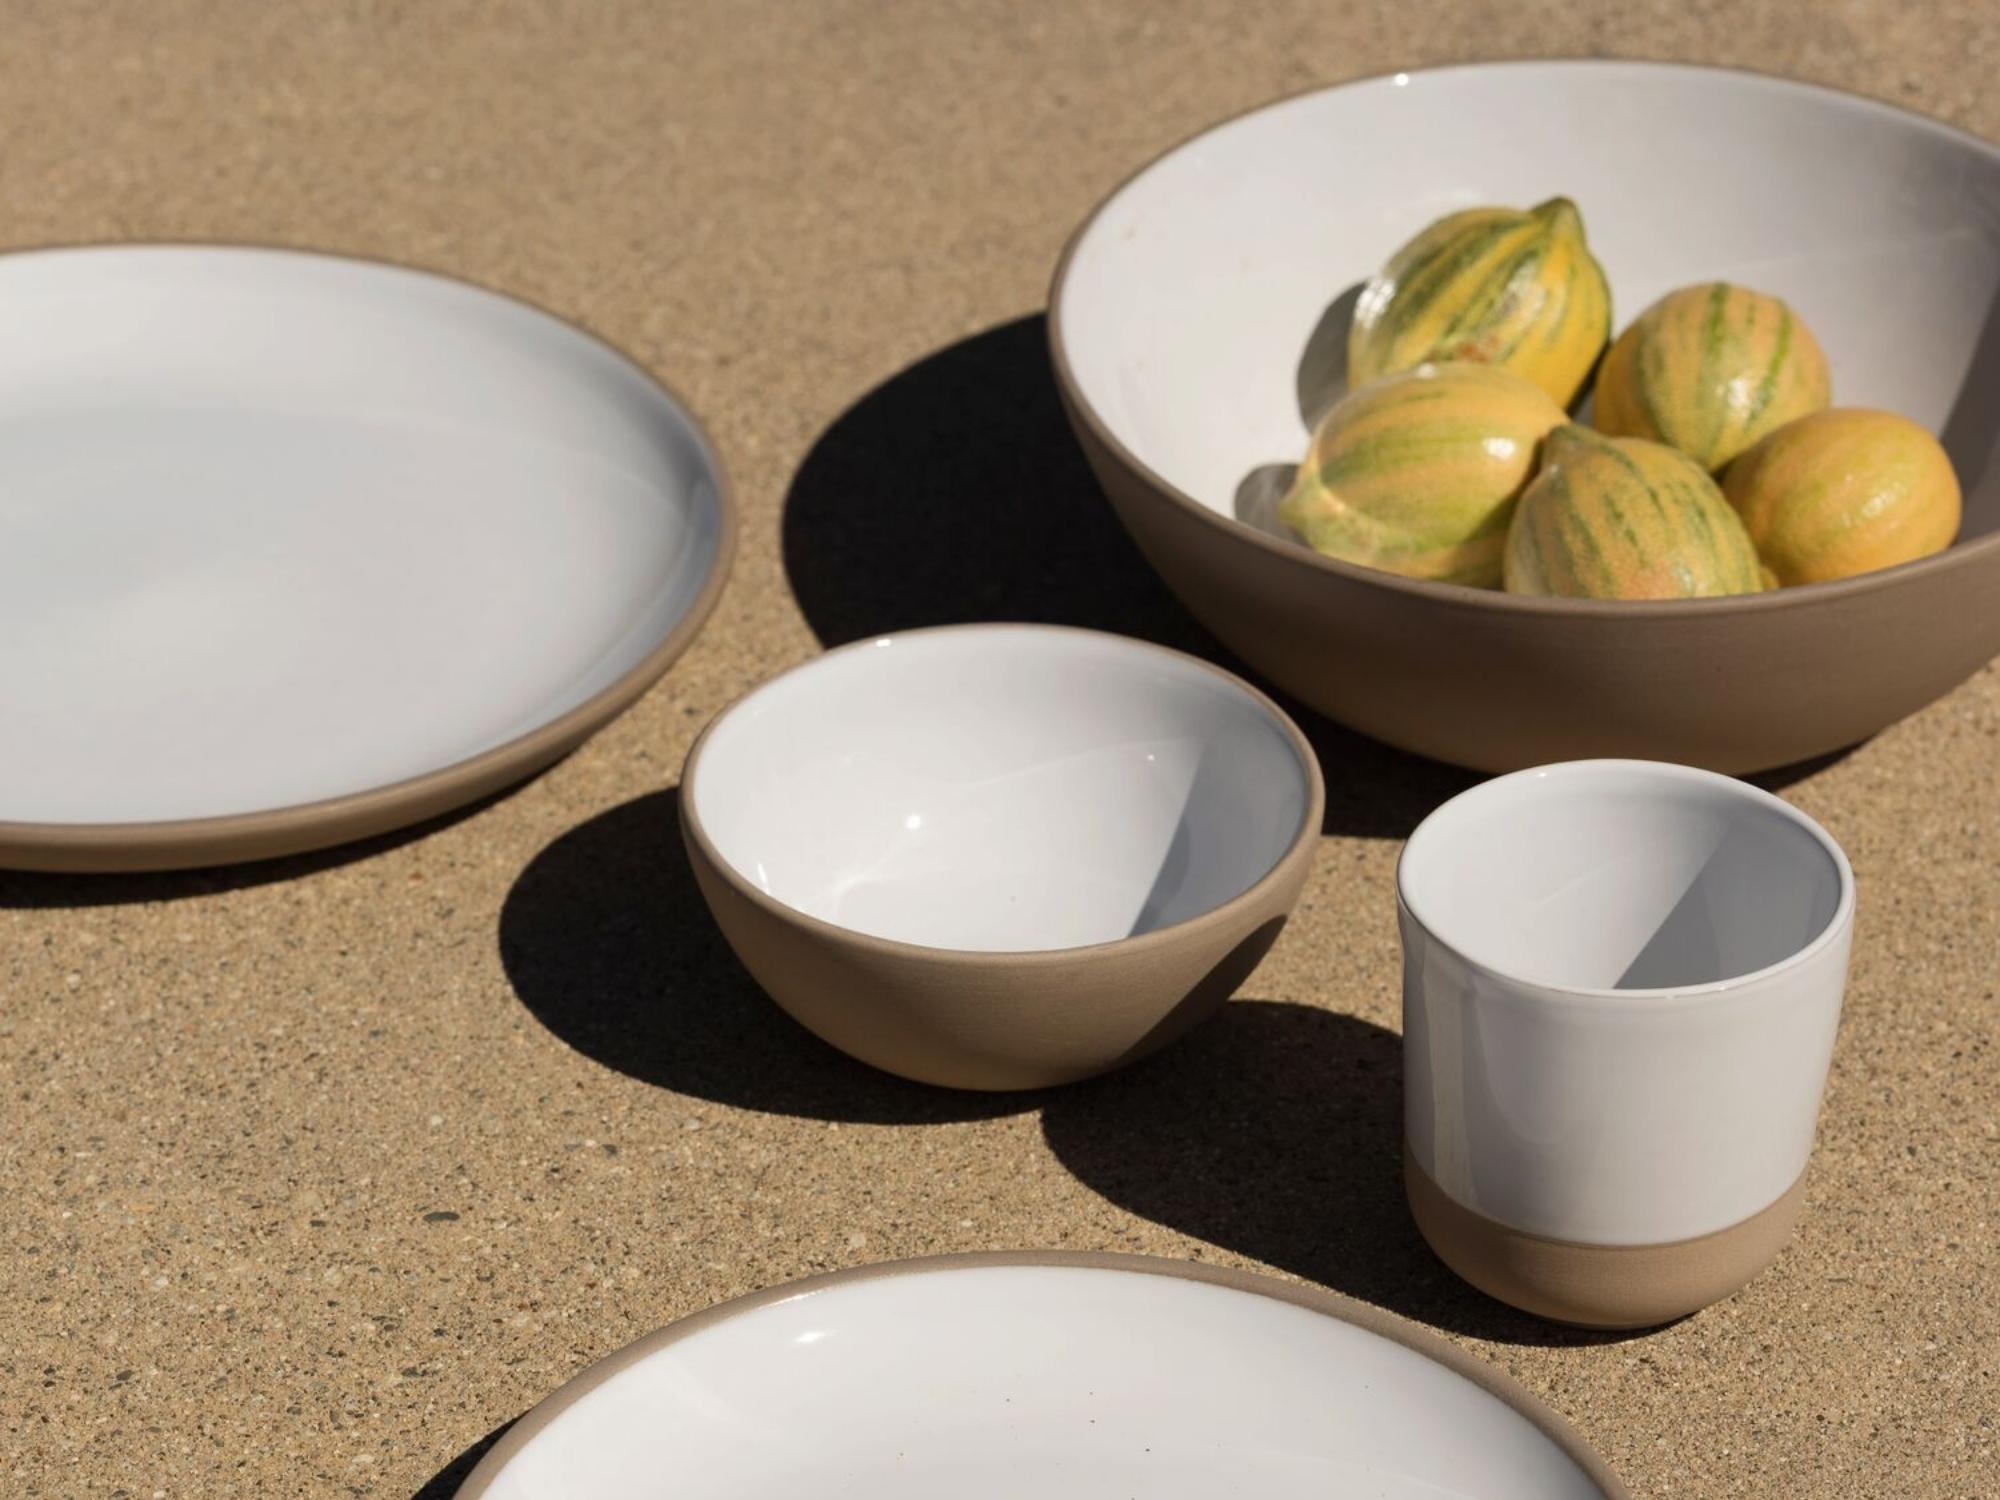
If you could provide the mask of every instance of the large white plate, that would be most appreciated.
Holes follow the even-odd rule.
[[[359,837],[467,802],[556,758],[631,702],[683,649],[722,586],[735,529],[718,460],[691,415],[632,362],[578,329],[506,297],[426,273],[320,255],[244,248],[133,245],[0,255],[0,847],[0,864],[52,868],[154,868],[262,856]]]
[[[795,1500],[801,1496],[1192,1500],[1367,1496],[1371,1500],[1602,1500],[1627,1493],[1568,1426],[1502,1373],[1397,1318],[1323,1292],[1231,1271],[1138,1256],[1040,1254],[940,1257],[839,1273],[750,1296],[678,1323],[600,1362],[522,1418],[465,1481],[457,1500],[654,1500],[665,1494],[715,1500]]]

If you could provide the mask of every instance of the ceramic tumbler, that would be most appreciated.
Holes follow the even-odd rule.
[[[1820,826],[1781,799],[1727,776],[1663,763],[1601,760],[1552,765],[1494,779],[1444,804],[1409,839],[1397,875],[1404,958],[1405,1180],[1412,1212],[1430,1245],[1463,1278],[1502,1300],[1554,1320],[1599,1327],[1651,1326],[1697,1310],[1743,1286],[1776,1256],[1794,1227],[1840,1011],[1854,914],[1854,879],[1842,850]]]

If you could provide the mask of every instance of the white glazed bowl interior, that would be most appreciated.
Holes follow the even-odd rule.
[[[1731,778],[1659,763],[1599,761],[1545,767],[1486,782],[1439,808],[1409,839],[1398,871],[1399,895],[1431,935],[1471,961],[1506,977],[1553,988],[1589,991],[1685,990],[1723,983],[1782,964],[1826,936],[1851,892],[1851,876],[1841,851],[1817,824],[1776,797]]]
[[[1691,282],[1728,279],[1785,297],[1816,333],[1830,358],[1838,404],[1888,407],[1943,433],[1968,493],[1964,538],[2000,530],[2000,165],[2000,151],[1918,117],[1833,92],[1741,73],[1655,64],[1593,61],[1477,65],[1398,75],[1286,100],[1214,129],[1143,171],[1111,199],[1077,241],[1056,309],[1058,337],[1078,390],[1110,434],[1155,475],[1220,515],[1255,515],[1259,472],[1301,459],[1312,413],[1339,387],[1322,378],[1344,367],[1344,321],[1324,316],[1433,218],[1476,204],[1530,205],[1559,193],[1574,198],[1611,282],[1618,328],[1663,293]]]
[[[1031,1265],[908,1271],[853,1280],[724,1316],[637,1359],[554,1415],[494,1475],[481,1500],[649,1500],[667,1493],[745,1500],[815,1496],[1081,1499],[1142,1494],[1160,1500],[1347,1495],[1413,1500],[1477,1494],[1489,1500],[1590,1500],[1604,1492],[1528,1418],[1452,1370],[1391,1339],[1285,1301],[1174,1276]]]
[[[1265,702],[1227,676],[1173,652],[1111,635],[1031,626],[976,626],[922,632],[842,648],[772,681],[726,712],[708,733],[691,774],[692,806],[715,851],[747,882],[803,914],[864,934],[938,948],[1007,952],[1069,948],[1127,938],[1191,919],[1247,891],[1275,867],[1298,838],[1311,803],[1308,773],[1288,729]]]

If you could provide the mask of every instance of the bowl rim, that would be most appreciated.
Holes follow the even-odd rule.
[[[1578,1468],[1603,1500],[1630,1500],[1630,1491],[1569,1420],[1504,1369],[1404,1317],[1325,1288],[1236,1267],[1120,1252],[1024,1249],[949,1253],[851,1266],[765,1287],[688,1314],[590,1364],[523,1414],[479,1461],[457,1490],[455,1500],[477,1500],[488,1493],[510,1462],[560,1415],[626,1369],[675,1344],[745,1314],[827,1290],[897,1276],[995,1268],[1058,1268],[1170,1277],[1262,1297],[1319,1314],[1397,1344],[1462,1377],[1521,1416]]]
[[[1398,907],[1429,938],[1475,972],[1493,977],[1514,992],[1531,991],[1541,1000],[1578,1005],[1601,1014],[1605,1001],[1632,1015],[1738,1000],[1742,992],[1811,964],[1852,930],[1856,901],[1856,884],[1851,864],[1842,846],[1816,819],[1776,794],[1734,776],[1673,762],[1609,757],[1554,762],[1491,777],[1438,804],[1413,830],[1399,854],[1393,881]],[[1699,984],[1624,989],[1555,983],[1535,979],[1478,958],[1440,931],[1439,926],[1412,897],[1406,880],[1412,853],[1447,818],[1463,815],[1474,805],[1510,796],[1513,789],[1532,781],[1574,781],[1607,772],[1621,772],[1661,783],[1692,784],[1714,790],[1740,803],[1778,815],[1816,843],[1835,868],[1838,892],[1835,909],[1820,930],[1791,952],[1762,968]]]
[[[734,487],[719,446],[692,404],[668,381],[610,339],[533,301],[468,277],[370,254],[288,244],[187,239],[54,243],[0,252],[4,261],[81,253],[218,252],[249,257],[283,257],[390,273],[474,292],[546,319],[576,339],[611,356],[635,375],[686,424],[709,474],[715,498],[716,549],[697,590],[682,615],[648,653],[615,680],[564,713],[470,756],[375,787],[277,807],[188,818],[92,823],[0,820],[0,868],[77,873],[148,871],[245,863],[337,846],[418,824],[515,784],[572,750],[634,705],[686,651],[710,618],[734,570],[741,523]]]
[[[1429,67],[1390,70],[1299,90],[1232,114],[1175,141],[1120,179],[1102,196],[1065,242],[1051,278],[1047,306],[1047,336],[1057,384],[1074,421],[1149,491],[1227,537],[1342,580],[1448,605],[1554,618],[1614,620],[1699,617],[1831,605],[1924,575],[1968,565],[2000,549],[2000,527],[1922,558],[1846,578],[1736,595],[1670,600],[1609,600],[1532,595],[1414,578],[1330,557],[1211,509],[1153,469],[1117,437],[1089,399],[1069,360],[1063,311],[1067,285],[1079,250],[1127,188],[1183,150],[1253,117],[1346,89],[1376,86],[1395,79],[1441,78],[1472,73],[1555,71],[1705,75],[1734,79],[1745,86],[1821,100],[1916,128],[1984,156],[2000,168],[2000,145],[1930,116],[1860,93],[1743,67],[1646,59],[1561,56],[1443,64]]]
[[[957,967],[989,967],[995,964],[1052,966],[1111,953],[1137,953],[1172,944],[1200,931],[1228,925],[1238,916],[1257,907],[1292,878],[1296,867],[1310,859],[1321,837],[1325,800],[1324,777],[1315,751],[1295,721],[1270,697],[1234,673],[1190,653],[1131,636],[1080,627],[1033,622],[968,622],[891,632],[850,642],[798,663],[752,686],[718,712],[695,739],[684,761],[677,798],[684,835],[735,893],[773,918],[838,943],[857,946],[872,953]],[[1286,738],[1305,776],[1307,793],[1298,828],[1284,849],[1252,884],[1226,900],[1179,921],[1138,934],[1066,947],[1008,950],[942,947],[872,934],[815,916],[772,896],[744,877],[713,841],[698,812],[696,790],[701,762],[713,735],[731,716],[769,689],[790,678],[822,668],[829,661],[906,639],[1033,634],[1112,644],[1122,650],[1163,657],[1216,679],[1254,706]]]

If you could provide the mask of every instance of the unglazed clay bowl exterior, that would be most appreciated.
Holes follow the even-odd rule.
[[[1547,766],[1489,781],[1444,804],[1410,838],[1398,867],[1398,909],[1404,950],[1405,1166],[1411,1209],[1434,1250],[1466,1279],[1504,1301],[1564,1322],[1607,1327],[1650,1326],[1697,1310],[1743,1286],[1776,1255],[1793,1229],[1838,1021],[1853,925],[1854,885],[1847,858],[1823,828],[1779,798],[1727,776],[1661,763],[1603,760]]]
[[[1248,664],[1312,707],[1391,744],[1495,772],[1583,756],[1643,756],[1738,772],[1792,763],[1855,743],[1953,688],[2000,649],[2000,148],[1931,121],[1857,97],[1743,73],[1647,63],[1580,61],[1477,65],[1377,78],[1284,100],[1214,128],[1164,155],[1114,191],[1072,239],[1051,289],[1050,330],[1058,381],[1083,448],[1124,524],[1182,602]],[[1732,598],[1649,603],[1546,599],[1412,580],[1316,555],[1275,521],[1272,502],[1306,449],[1310,421],[1339,394],[1351,293],[1400,245],[1433,218],[1473,204],[1529,205],[1560,193],[1576,200],[1613,290],[1615,328],[1675,286],[1726,278],[1785,297],[1817,335],[1831,362],[1836,404],[1891,408],[1941,433],[1966,493],[1960,540],[1943,554],[1852,579]]]
[[[689,752],[679,804],[696,877],[720,927],[749,971],[786,1011],[825,1040],[869,1064],[924,1082],[989,1091],[1049,1086],[1097,1074],[1162,1046],[1217,1009],[1263,956],[1299,895],[1319,832],[1324,796],[1318,763],[1297,727],[1268,699],[1232,675],[1175,651],[1099,632],[1024,625],[969,625],[914,632],[839,648],[764,684],[717,717]]]

